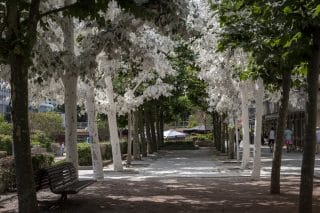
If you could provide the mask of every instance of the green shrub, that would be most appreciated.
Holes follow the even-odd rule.
[[[87,166],[92,165],[92,161],[91,152],[90,144],[86,143],[78,143],[77,146],[78,151],[79,165],[82,166]]]
[[[10,157],[1,158],[0,161],[0,193],[2,193],[8,191],[13,191],[15,187],[15,171],[14,160],[13,156],[8,156]]]
[[[212,141],[213,139],[213,135],[212,133],[209,133],[205,134],[197,134],[192,137],[193,138],[196,140],[198,140],[209,141],[207,140]]]
[[[173,141],[165,141],[164,146],[194,146],[194,145],[193,141],[185,140],[187,141],[177,141],[171,140]]]
[[[45,112],[41,113],[31,113],[29,114],[30,124],[30,128],[31,132],[41,131],[45,133],[46,136],[52,139],[55,139],[57,135],[58,135],[62,132],[63,128],[63,120],[60,114],[53,112]]]
[[[51,151],[51,143],[53,143],[53,140],[50,138],[42,131],[37,130],[37,131],[34,132],[31,136],[31,144],[34,145],[39,145],[44,148],[45,148],[49,151]]]
[[[127,141],[122,141],[124,142],[120,142],[121,154],[127,154],[127,148],[128,144]]]
[[[52,165],[54,161],[54,156],[52,154],[44,153],[45,154],[40,154],[34,155],[32,156],[32,160],[33,170],[36,171],[42,168],[48,167]]]
[[[100,142],[100,147],[102,158],[103,160],[107,160],[112,158],[112,155],[111,146],[110,142],[102,142],[101,144]]]
[[[165,141],[164,146],[163,145],[162,149],[171,150],[189,150],[198,149],[198,147],[195,147],[193,141]]]
[[[9,156],[0,159],[0,193],[3,192],[8,191],[12,191],[16,190],[15,177],[15,164],[13,156]],[[32,159],[32,164],[34,172],[41,168],[47,167],[52,165],[54,161],[54,156],[49,154],[43,154],[39,155],[33,155],[31,161]]]
[[[57,165],[63,163],[67,162],[66,161],[66,159],[63,159],[59,160],[55,162],[54,161],[52,165]]]
[[[1,122],[0,120],[0,134],[7,135],[12,135],[12,125],[6,122]]]
[[[77,145],[78,149],[79,163],[80,166],[87,166],[92,165],[91,146],[90,144],[86,143],[78,143]],[[111,143],[109,142],[101,142],[100,144],[100,148],[101,152],[102,160],[108,160],[112,159],[112,150]],[[120,142],[121,155],[122,154],[126,154],[127,152],[127,142]]]
[[[10,156],[12,153],[12,136],[10,135],[6,135],[0,134],[0,151],[6,151]]]

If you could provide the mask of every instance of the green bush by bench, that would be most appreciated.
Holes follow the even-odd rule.
[[[0,159],[0,193],[6,192],[9,191],[14,191],[16,190],[16,186],[15,181],[16,180],[15,175],[15,164],[13,156],[9,156]],[[33,155],[32,156],[32,163],[34,172],[40,169],[41,168],[47,167],[52,165],[54,161],[54,156],[50,154],[46,153],[47,154]]]

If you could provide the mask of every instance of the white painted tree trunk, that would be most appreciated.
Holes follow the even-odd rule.
[[[240,152],[239,147],[239,132],[237,127],[236,130],[236,142],[237,156],[237,161],[240,161],[240,153],[239,150]]]
[[[103,167],[101,152],[98,134],[98,129],[96,121],[95,99],[95,96],[94,87],[90,85],[86,85],[86,100],[85,104],[88,117],[88,126],[91,148],[92,159],[93,169],[94,179],[99,180],[104,180]]]
[[[65,100],[65,140],[66,154],[66,158],[67,162],[72,162],[77,170],[78,166],[78,162],[77,139],[77,84],[78,76],[69,75],[65,77],[63,83],[64,83],[65,93],[64,102]]]
[[[78,72],[75,66],[74,61],[75,56],[74,47],[74,29],[73,18],[69,17],[64,17],[61,23],[61,27],[63,32],[64,38],[64,44],[63,42],[65,52],[66,52],[64,60],[68,62],[68,66],[62,79],[64,85],[65,93],[65,126],[65,138],[66,156],[66,160],[73,163],[78,172],[78,162],[77,139],[77,88]],[[64,0],[65,5],[69,5],[73,3],[73,0]]]
[[[128,145],[127,150],[127,164],[131,164],[132,158],[132,128],[133,124],[132,119],[132,113],[130,110],[128,113],[128,138],[127,147]]]
[[[240,161],[240,157],[239,146],[239,138],[238,123],[238,118],[237,120],[235,116],[234,115],[234,120],[235,132],[236,140],[235,144],[236,152],[236,158],[238,162]]]
[[[116,111],[116,106],[114,102],[114,94],[111,75],[105,78],[105,82],[107,87],[107,95],[110,106],[110,108],[107,114],[108,115],[108,119],[110,134],[110,138],[112,149],[113,160],[114,170],[117,171],[122,171],[123,169],[121,154],[120,144],[119,139],[117,126]]]
[[[255,129],[255,135],[254,140],[255,152],[253,164],[253,170],[251,176],[254,179],[258,179],[260,178],[261,168],[261,142],[262,122],[263,106],[264,90],[263,79],[259,78],[256,83],[256,91],[255,96],[256,108]]]
[[[133,116],[132,123],[133,129],[132,133],[133,137],[133,155],[135,160],[141,160],[140,153],[140,145],[139,138],[138,127],[139,123],[138,118],[138,113],[136,110],[134,113],[133,111]]]
[[[248,168],[249,161],[250,159],[250,155],[249,128],[249,123],[248,104],[248,89],[244,82],[240,89],[242,106],[242,119],[243,137],[243,141],[242,145],[243,147],[242,160],[242,164],[241,166],[244,170],[244,168]]]

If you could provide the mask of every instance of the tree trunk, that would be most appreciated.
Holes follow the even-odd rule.
[[[29,16],[29,21],[26,26],[21,27],[20,17],[22,12],[19,7],[20,1],[14,0],[6,1],[4,6],[6,11],[5,19],[7,26],[6,32],[3,32],[6,38],[6,42],[10,43],[11,48],[8,49],[9,53],[8,57],[11,70],[11,77],[10,81],[11,87],[12,114],[13,130],[13,151],[15,163],[16,180],[18,197],[19,212],[23,213],[38,212],[36,195],[32,164],[31,160],[30,139],[28,113],[28,71],[30,60],[30,55],[33,47],[36,41],[36,31],[39,18],[39,8],[40,0],[35,0],[31,1]]]
[[[11,89],[12,111],[13,132],[14,154],[15,159],[16,181],[18,192],[19,212],[38,212],[37,207],[37,203],[34,179],[33,176],[33,172],[31,160],[30,139],[29,131],[28,110],[28,69],[26,65],[26,59],[21,56],[15,55],[10,55],[11,73]]]
[[[86,109],[88,117],[88,125],[91,148],[92,159],[93,169],[94,179],[98,180],[102,180],[104,179],[103,168],[102,159],[99,140],[97,123],[96,122],[95,98],[95,96],[94,87],[90,85],[86,85]]]
[[[282,93],[281,102],[277,124],[276,137],[273,158],[272,165],[271,178],[271,182],[270,193],[273,194],[279,194],[280,192],[280,172],[281,164],[282,150],[284,138],[284,131],[286,123],[288,106],[290,87],[291,75],[291,71],[286,69],[283,73],[282,80]]]
[[[222,151],[221,148],[221,143],[222,145],[221,138],[221,115],[217,113],[217,143],[218,151]]]
[[[316,29],[314,32],[314,40],[313,55],[309,63],[309,67],[307,77],[307,86],[308,96],[306,108],[307,112],[306,130],[305,137],[304,148],[301,171],[300,193],[299,196],[299,213],[312,213],[312,205],[313,183],[314,174],[315,158],[316,134],[315,135],[316,129],[317,107],[317,98],[319,85],[318,81],[319,77],[320,55],[320,29]]]
[[[217,150],[221,149],[218,147],[220,147],[218,141],[218,116],[219,116],[217,112],[215,110],[212,114],[213,120],[213,131],[214,145]]]
[[[152,140],[150,126],[150,118],[147,107],[145,105],[144,116],[145,120],[144,118],[146,128],[147,148],[149,154],[151,154],[155,151],[152,148]]]
[[[74,60],[75,62],[75,54],[74,47],[75,49],[74,38],[74,29],[73,18],[68,16],[69,17],[64,17],[61,27],[63,33],[64,41],[63,43],[64,49],[67,52],[65,60],[69,62],[69,65],[66,69],[65,75],[62,78],[65,90],[65,110],[66,128],[65,132],[66,154],[66,159],[68,162],[72,162],[75,167],[78,175],[78,162],[77,139],[77,88],[78,72],[75,67]],[[66,5],[72,4],[72,0],[65,0],[64,3]]]
[[[234,129],[236,128],[231,128],[229,132],[229,153],[228,151],[229,155],[229,159],[233,159],[235,158],[234,145],[235,143],[234,132],[235,134]]]
[[[222,153],[226,153],[226,133],[225,135],[226,130],[224,121],[225,121],[226,115],[224,112],[221,117],[220,125],[221,131],[222,129],[221,134],[221,151]]]
[[[132,113],[130,110],[128,113],[128,134],[127,151],[127,164],[129,164],[130,166],[132,159],[132,128],[133,124],[132,119]]]
[[[237,160],[238,161],[240,161],[240,154],[239,150],[240,152],[239,147],[239,133],[238,128],[237,121],[236,118],[234,122],[235,124],[235,129],[236,143]]]
[[[263,81],[260,77],[256,83],[256,90],[255,99],[256,107],[255,128],[255,136],[254,138],[255,152],[253,164],[253,169],[251,175],[252,179],[259,179],[260,177],[261,163],[261,144],[262,120],[263,108],[264,88]]]
[[[159,109],[161,109],[160,112],[160,137],[161,145],[164,146],[164,134],[163,136],[164,132],[163,134],[164,130],[164,116],[162,108]]]
[[[162,111],[160,106],[156,106],[156,123],[157,139],[157,143],[159,147],[161,147],[165,144],[162,143],[164,142],[163,140],[162,133],[163,133],[161,129]]]
[[[65,89],[64,93],[65,95],[64,100],[65,98],[65,135],[66,155],[66,159],[68,162],[72,162],[78,173],[78,162],[77,139],[77,83],[78,77],[74,75],[67,75],[69,76],[65,76],[63,81]]]
[[[160,117],[159,106],[156,106],[155,109],[155,121],[156,135],[158,147],[161,147],[162,146],[161,141],[160,125]]]
[[[242,147],[243,145],[242,162],[241,166],[244,170],[244,168],[248,168],[249,164],[250,156],[250,144],[249,139],[250,141],[249,134],[249,124],[248,105],[248,89],[246,85],[243,85],[247,83],[248,82],[243,82],[240,89],[241,89],[240,94],[241,92],[241,100],[242,118],[243,138]]]
[[[133,151],[134,159],[137,160],[141,160],[140,151],[139,133],[139,115],[138,111],[135,111],[133,115]]]
[[[143,113],[142,110],[139,110],[139,131],[141,143],[141,149],[142,157],[147,157],[147,143],[145,133]]]
[[[116,110],[116,106],[114,102],[114,97],[113,86],[111,76],[107,76],[105,79],[105,82],[107,86],[107,93],[108,101],[110,105],[110,109],[107,114],[108,116],[108,120],[110,132],[110,139],[112,147],[112,151],[114,170],[117,171],[122,171],[123,169],[122,162],[120,145],[118,131],[117,125]]]
[[[153,110],[151,106],[148,106],[147,108],[148,120],[147,118],[148,122],[149,125],[151,138],[150,145],[152,152],[153,154],[153,152],[157,152],[157,145],[155,127],[155,122]]]

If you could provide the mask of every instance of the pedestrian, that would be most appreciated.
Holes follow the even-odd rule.
[[[317,127],[316,130],[316,154],[320,153],[320,127]]]
[[[275,141],[275,131],[273,127],[271,127],[271,129],[269,133],[269,139],[268,143],[270,150],[270,152],[273,152],[273,149]]]
[[[293,144],[292,137],[293,133],[292,130],[291,130],[287,127],[284,132],[284,137],[287,150],[287,152],[289,152],[293,151]]]
[[[64,142],[62,142],[60,147],[60,151],[62,157],[64,153]]]

